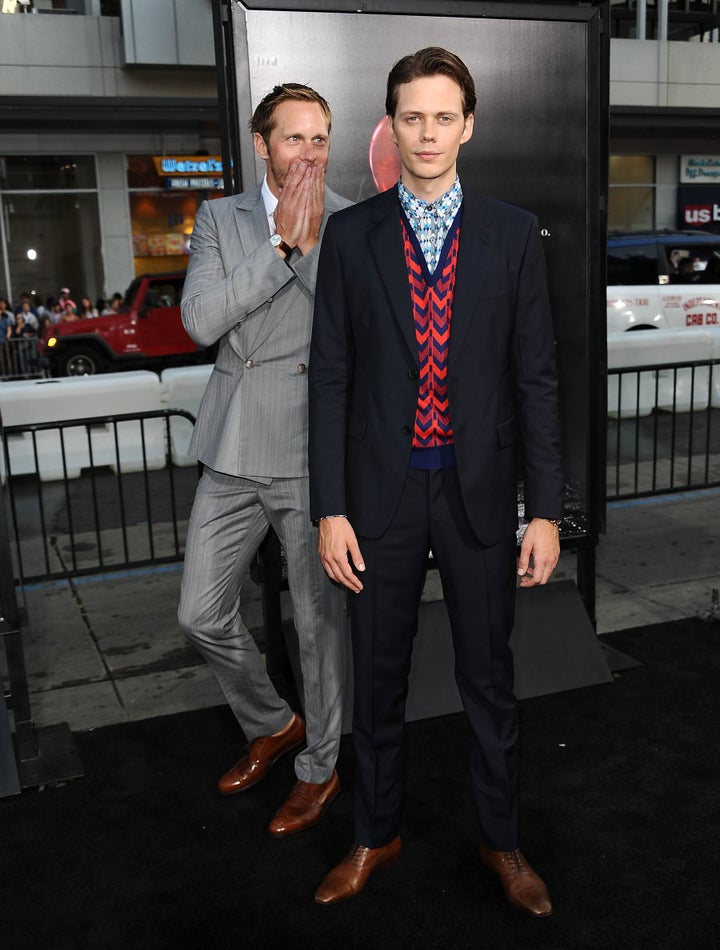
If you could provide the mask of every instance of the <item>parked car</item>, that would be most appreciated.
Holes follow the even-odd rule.
[[[720,234],[696,231],[664,231],[641,233],[611,233],[608,238],[607,257],[607,334],[633,330],[670,329],[719,325],[720,303]]]
[[[194,362],[207,362],[214,358],[214,347],[209,350],[198,346],[185,331],[181,321],[180,304],[185,272],[141,275],[133,280],[126,292],[123,303],[117,313],[53,326],[46,329],[40,345],[41,355],[48,359],[53,376],[90,375],[119,369],[176,365]]]

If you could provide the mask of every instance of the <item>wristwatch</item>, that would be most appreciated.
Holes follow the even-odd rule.
[[[287,255],[291,254],[293,249],[285,242],[280,234],[276,233],[270,237],[270,242],[272,246],[278,248],[282,251]]]

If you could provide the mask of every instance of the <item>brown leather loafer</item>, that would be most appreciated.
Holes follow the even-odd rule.
[[[305,725],[303,719],[295,713],[288,725],[280,732],[273,735],[259,737],[251,743],[247,752],[218,782],[218,789],[222,795],[231,795],[243,791],[255,785],[263,779],[272,766],[279,758],[301,745],[305,738]]]
[[[537,873],[532,869],[519,849],[508,852],[491,851],[485,844],[480,844],[480,856],[482,863],[499,877],[504,892],[509,902],[523,911],[535,917],[546,917],[552,914],[553,910],[546,886]]]
[[[389,866],[397,862],[401,855],[401,840],[399,836],[383,847],[372,849],[355,844],[346,857],[326,877],[315,894],[315,902],[325,905],[331,905],[355,896],[363,889],[372,873],[380,868]]]
[[[330,779],[324,783],[308,783],[301,780],[297,781],[288,798],[278,811],[267,828],[272,836],[281,837],[297,833],[316,824],[340,794],[340,784],[337,772],[333,771]]]

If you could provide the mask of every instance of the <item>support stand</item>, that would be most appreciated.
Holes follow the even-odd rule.
[[[0,708],[0,797],[18,794],[22,789],[55,783],[83,776],[84,772],[68,725],[64,723],[38,728],[34,724],[31,713],[20,627],[9,625],[4,618],[0,623],[7,661],[9,691],[6,695],[14,724],[14,744],[5,697]]]
[[[515,654],[516,694],[518,699],[612,681],[611,669],[595,630],[595,580],[596,550],[593,544],[581,544],[577,550],[577,585],[571,581],[557,582],[532,592],[518,591],[516,619],[511,645]],[[406,714],[408,720],[455,712],[462,708],[455,684],[453,655],[449,624],[444,603],[440,601],[421,605],[418,635],[415,642]],[[254,580],[261,585],[267,671],[279,691],[284,694],[295,684],[299,695],[303,692],[297,643],[283,623],[280,605],[280,592],[287,588],[287,576],[279,540],[271,529],[262,544],[253,573]],[[352,674],[349,660],[345,688],[348,699],[352,696]],[[352,703],[347,701],[343,731],[349,731]],[[436,569],[434,561],[430,557],[427,568]]]
[[[18,794],[21,789],[54,783],[82,776],[83,771],[68,725],[62,724],[37,729],[32,718],[21,633],[22,613],[18,606],[14,578],[14,568],[3,490],[0,496],[0,635],[5,650],[8,688],[3,690],[0,706],[0,797]]]

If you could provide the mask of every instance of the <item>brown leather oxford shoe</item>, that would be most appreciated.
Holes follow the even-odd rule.
[[[331,905],[355,896],[364,888],[372,873],[380,868],[390,866],[399,860],[402,849],[399,835],[386,845],[373,849],[355,844],[346,857],[326,877],[315,894],[315,902],[324,905]]]
[[[546,917],[552,915],[553,909],[546,886],[537,873],[532,869],[519,849],[508,852],[492,851],[486,845],[480,844],[480,857],[483,864],[497,875],[500,880],[503,890],[509,902],[523,911],[535,917]]]
[[[267,828],[272,836],[280,837],[298,833],[316,824],[340,794],[340,784],[337,772],[333,771],[330,779],[324,783],[308,783],[301,780],[297,781],[288,798],[278,811]]]
[[[305,721],[296,713],[283,730],[273,735],[259,737],[251,743],[247,752],[218,782],[218,789],[222,795],[231,795],[243,791],[255,785],[262,780],[275,762],[284,755],[301,745],[305,739]]]

